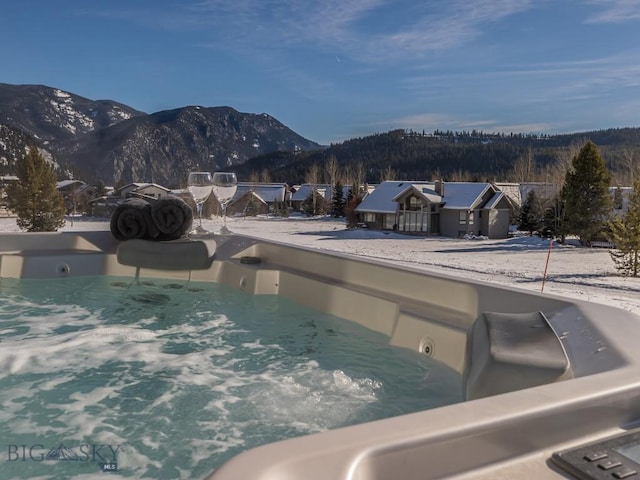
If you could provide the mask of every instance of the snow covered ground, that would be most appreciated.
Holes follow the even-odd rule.
[[[429,271],[459,276],[464,278],[496,283],[540,292],[548,254],[549,242],[535,237],[519,237],[502,240],[470,240],[412,237],[395,233],[364,230],[347,230],[343,219],[294,217],[288,218],[258,218],[228,218],[227,223],[229,228],[236,233],[329,251],[335,251],[411,266]],[[640,315],[640,279],[619,276],[607,250],[554,243],[550,255],[544,293],[558,295],[611,305]],[[72,225],[68,218],[64,231],[109,230],[108,219],[75,218]],[[0,232],[19,232],[14,218],[0,218]],[[216,232],[221,225],[221,219],[203,220],[203,227]]]

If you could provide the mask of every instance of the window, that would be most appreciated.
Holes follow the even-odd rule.
[[[474,221],[474,212],[469,212],[460,210],[459,215],[459,224],[462,225],[467,225],[465,224],[473,225]]]
[[[410,196],[406,198],[403,203],[402,201],[401,207],[406,211],[421,211],[423,206],[422,201],[418,198],[414,196]]]
[[[399,212],[397,230],[406,232],[427,233],[429,232],[430,221],[429,218],[430,214],[426,212],[412,211]]]
[[[393,229],[396,224],[396,215],[394,214],[385,214],[383,220],[383,229],[387,229],[389,230]]]

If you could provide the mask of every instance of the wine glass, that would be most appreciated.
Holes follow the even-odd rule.
[[[197,234],[208,233],[202,226],[202,208],[204,203],[210,195],[212,191],[212,177],[210,172],[190,172],[188,176],[187,187],[195,203],[199,219],[199,225],[190,232],[192,234]]]
[[[222,207],[223,213],[223,226],[221,229],[221,233],[231,233],[229,229],[226,226],[226,212],[227,206],[235,194],[237,189],[237,181],[236,174],[231,172],[215,172],[213,175],[213,192]]]

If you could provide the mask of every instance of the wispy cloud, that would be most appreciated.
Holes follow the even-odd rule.
[[[208,46],[234,51],[255,52],[284,51],[290,49],[319,48],[329,53],[364,63],[378,64],[405,60],[414,56],[458,47],[481,35],[488,25],[537,6],[532,0],[474,0],[428,1],[417,3],[412,0],[326,0],[319,2],[301,2],[297,0],[200,0],[192,2],[174,3],[171,12],[161,9],[147,12],[135,11],[101,12],[103,14],[172,30],[186,29],[205,31],[210,38]],[[393,22],[369,21],[378,15],[393,16]]]
[[[461,90],[474,90],[481,93],[500,93],[493,98],[506,98],[512,93],[515,97],[509,100],[520,104],[558,101],[583,100],[599,96],[608,96],[612,90],[618,92],[622,89],[635,89],[640,87],[640,50],[630,50],[608,56],[576,61],[558,61],[554,62],[493,65],[484,71],[475,71],[471,74],[466,70],[423,75],[416,75],[405,78],[401,84],[413,95],[428,99],[444,91],[451,91],[452,87]],[[535,92],[535,95],[523,96],[522,91]]]
[[[602,10],[594,14],[587,19],[587,23],[620,23],[640,20],[640,0],[592,0],[588,3],[598,6],[602,6]]]
[[[425,15],[414,20],[413,24],[407,25],[400,31],[380,38],[378,47],[386,50],[387,54],[397,51],[407,54],[422,54],[432,51],[445,50],[463,45],[482,34],[483,29],[487,24],[497,22],[514,14],[529,10],[532,6],[532,0],[480,0],[472,2],[456,0],[445,4],[440,11],[425,7]]]

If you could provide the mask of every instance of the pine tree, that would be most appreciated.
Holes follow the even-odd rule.
[[[359,191],[359,187],[353,185],[349,192],[345,206],[345,219],[347,224],[347,228],[356,228],[358,225],[358,221],[359,219],[358,214],[355,209],[361,202],[361,198],[359,194],[353,193]]]
[[[560,242],[564,243],[565,238],[562,230],[562,226],[565,213],[564,208],[564,204],[560,195],[557,195],[549,201],[544,211],[543,215],[542,236],[550,238],[560,237]]]
[[[561,194],[565,209],[565,215],[562,230],[565,235],[576,234],[582,244],[588,244],[603,228],[611,213],[611,197],[609,193],[610,176],[595,143],[588,141],[572,161],[572,168],[567,172]]]
[[[610,252],[611,256],[618,271],[625,275],[636,277],[640,274],[640,181],[636,181],[634,185],[634,190],[630,195],[628,208],[622,218],[614,220],[609,223],[610,233],[607,238],[615,245],[615,249]]]
[[[333,186],[333,191],[331,207],[331,215],[335,218],[339,218],[344,216],[345,206],[343,187],[341,182],[338,179]]]
[[[519,229],[522,231],[527,231],[531,236],[535,232],[539,232],[542,230],[544,223],[544,219],[545,213],[542,204],[534,190],[530,190],[527,197],[520,210],[519,225]]]
[[[258,208],[257,201],[253,193],[254,192],[249,192],[249,198],[245,207],[245,208],[244,212],[245,216],[253,216],[253,217],[257,216],[258,212]]]
[[[306,215],[311,216],[320,215],[322,212],[323,203],[322,202],[322,197],[318,194],[316,190],[314,189],[301,204],[301,211]]]
[[[31,147],[26,155],[16,162],[17,175],[19,180],[8,188],[8,207],[18,215],[17,224],[22,230],[30,232],[56,231],[64,225],[64,215],[65,211],[63,198],[56,188],[57,179],[54,172],[37,148]]]

